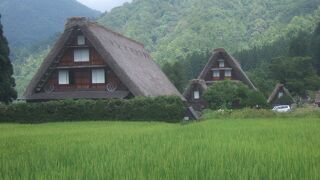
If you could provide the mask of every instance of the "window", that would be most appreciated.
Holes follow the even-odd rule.
[[[220,77],[220,71],[218,70],[213,70],[213,77],[218,78],[216,77]]]
[[[92,83],[95,84],[101,84],[105,83],[105,70],[103,69],[96,69],[92,70]]]
[[[59,85],[68,85],[69,83],[69,71],[67,70],[60,70],[58,76],[59,74]]]
[[[74,62],[89,62],[89,49],[75,49],[74,52]]]
[[[231,77],[232,75],[231,70],[225,70],[225,77]]]
[[[279,92],[278,94],[278,98],[279,98],[283,97],[284,93],[283,92]]]
[[[85,37],[83,35],[79,35],[78,37],[77,35],[77,45],[85,45]]]
[[[225,67],[225,63],[222,59],[220,62],[219,60],[219,68],[224,68]]]
[[[198,91],[194,91],[194,99],[200,99],[200,92]]]

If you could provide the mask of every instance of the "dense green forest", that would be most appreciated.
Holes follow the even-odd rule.
[[[131,4],[128,3],[121,7],[113,9],[110,13],[105,14],[99,21],[103,24],[126,35],[134,38],[144,43],[149,51],[153,52],[153,56],[158,62],[175,61],[180,56],[184,57],[190,52],[197,50],[211,49],[218,47],[223,47],[232,52],[241,49],[246,49],[260,44],[274,41],[293,30],[302,29],[311,30],[314,25],[314,20],[319,19],[320,11],[316,11],[320,3],[320,0],[225,0],[134,0]]]
[[[55,33],[63,31],[64,24],[66,19],[71,16],[83,16],[90,17],[94,18],[99,16],[100,12],[91,9],[81,4],[75,0],[7,0],[0,0],[0,12],[2,15],[2,21],[4,28],[5,34],[10,44],[11,49],[13,48],[27,46],[38,43],[47,39]]]
[[[311,42],[314,31],[320,19],[320,0],[272,0],[268,1],[258,0],[201,0],[197,1],[191,0],[135,0],[131,3],[127,3],[122,6],[102,15],[98,22],[114,30],[139,41],[143,42],[154,58],[163,68],[166,73],[181,92],[191,78],[196,78],[211,54],[213,48],[222,47],[226,49],[241,62],[244,69],[259,89],[267,96],[277,82],[286,82],[289,80],[272,77],[270,68],[275,59],[282,61],[293,59],[297,62],[296,57],[300,56],[302,60],[310,64],[313,72],[317,68],[311,48],[316,42]],[[50,48],[49,44],[53,42],[57,36],[51,36],[51,39],[39,46],[33,46],[31,51],[36,53],[30,53],[30,48],[19,49],[15,55],[15,73],[17,80],[17,88],[20,95]],[[304,47],[293,47],[300,44],[299,40],[304,34],[310,39],[303,39],[308,45],[305,53],[301,55],[293,54],[289,51],[303,51]],[[297,94],[306,94],[297,86],[295,90]],[[311,78],[312,83],[318,77],[314,74],[308,74]],[[311,89],[317,88],[314,83]],[[301,80],[302,76],[296,80]]]

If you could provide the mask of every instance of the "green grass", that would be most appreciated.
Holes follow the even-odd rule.
[[[282,179],[320,179],[320,119],[314,118],[301,119],[297,118],[289,119],[277,119],[246,119],[230,120],[226,119],[208,120],[198,123],[193,123],[188,125],[157,123],[103,122],[57,123],[34,125],[0,124],[0,179]]]

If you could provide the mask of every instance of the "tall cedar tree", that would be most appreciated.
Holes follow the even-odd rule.
[[[315,30],[313,34],[311,45],[312,56],[313,58],[313,63],[315,67],[318,74],[319,76],[320,74],[320,23],[319,21],[318,25]]]
[[[15,86],[15,81],[13,77],[12,78],[13,72],[13,68],[11,62],[9,58],[9,53],[10,53],[7,40],[6,39],[3,34],[3,31],[1,21],[1,14],[0,17],[0,102],[3,102],[7,104],[17,98],[17,93],[14,88]]]

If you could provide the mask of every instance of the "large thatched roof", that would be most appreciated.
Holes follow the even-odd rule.
[[[277,84],[273,91],[269,97],[267,103],[272,103],[277,96],[278,92],[282,89],[285,94],[285,95],[289,96],[293,101],[293,99],[288,89],[286,88],[285,88],[284,84],[279,84],[281,83]]]
[[[137,42],[118,33],[112,31],[94,22],[91,22],[85,18],[79,17],[73,17],[75,18],[70,18],[66,24],[65,30],[48,55],[43,62],[40,68],[30,83],[25,93],[25,99],[32,99],[35,94],[35,90],[39,85],[40,81],[54,61],[59,61],[63,55],[65,47],[73,31],[80,30],[102,57],[110,67],[116,74],[134,96],[148,96],[152,97],[164,95],[175,95],[182,96],[161,70],[159,66],[154,62],[148,53],[144,48],[143,44]]]
[[[198,77],[198,79],[205,79],[205,76],[210,72],[213,65],[214,64],[220,59],[224,59],[231,67],[233,70],[235,74],[239,79],[241,81],[248,86],[253,89],[256,90],[256,88],[250,80],[246,74],[242,69],[238,61],[233,57],[227,53],[225,49],[221,48],[220,48],[213,50],[213,54],[206,65],[203,70]]]

